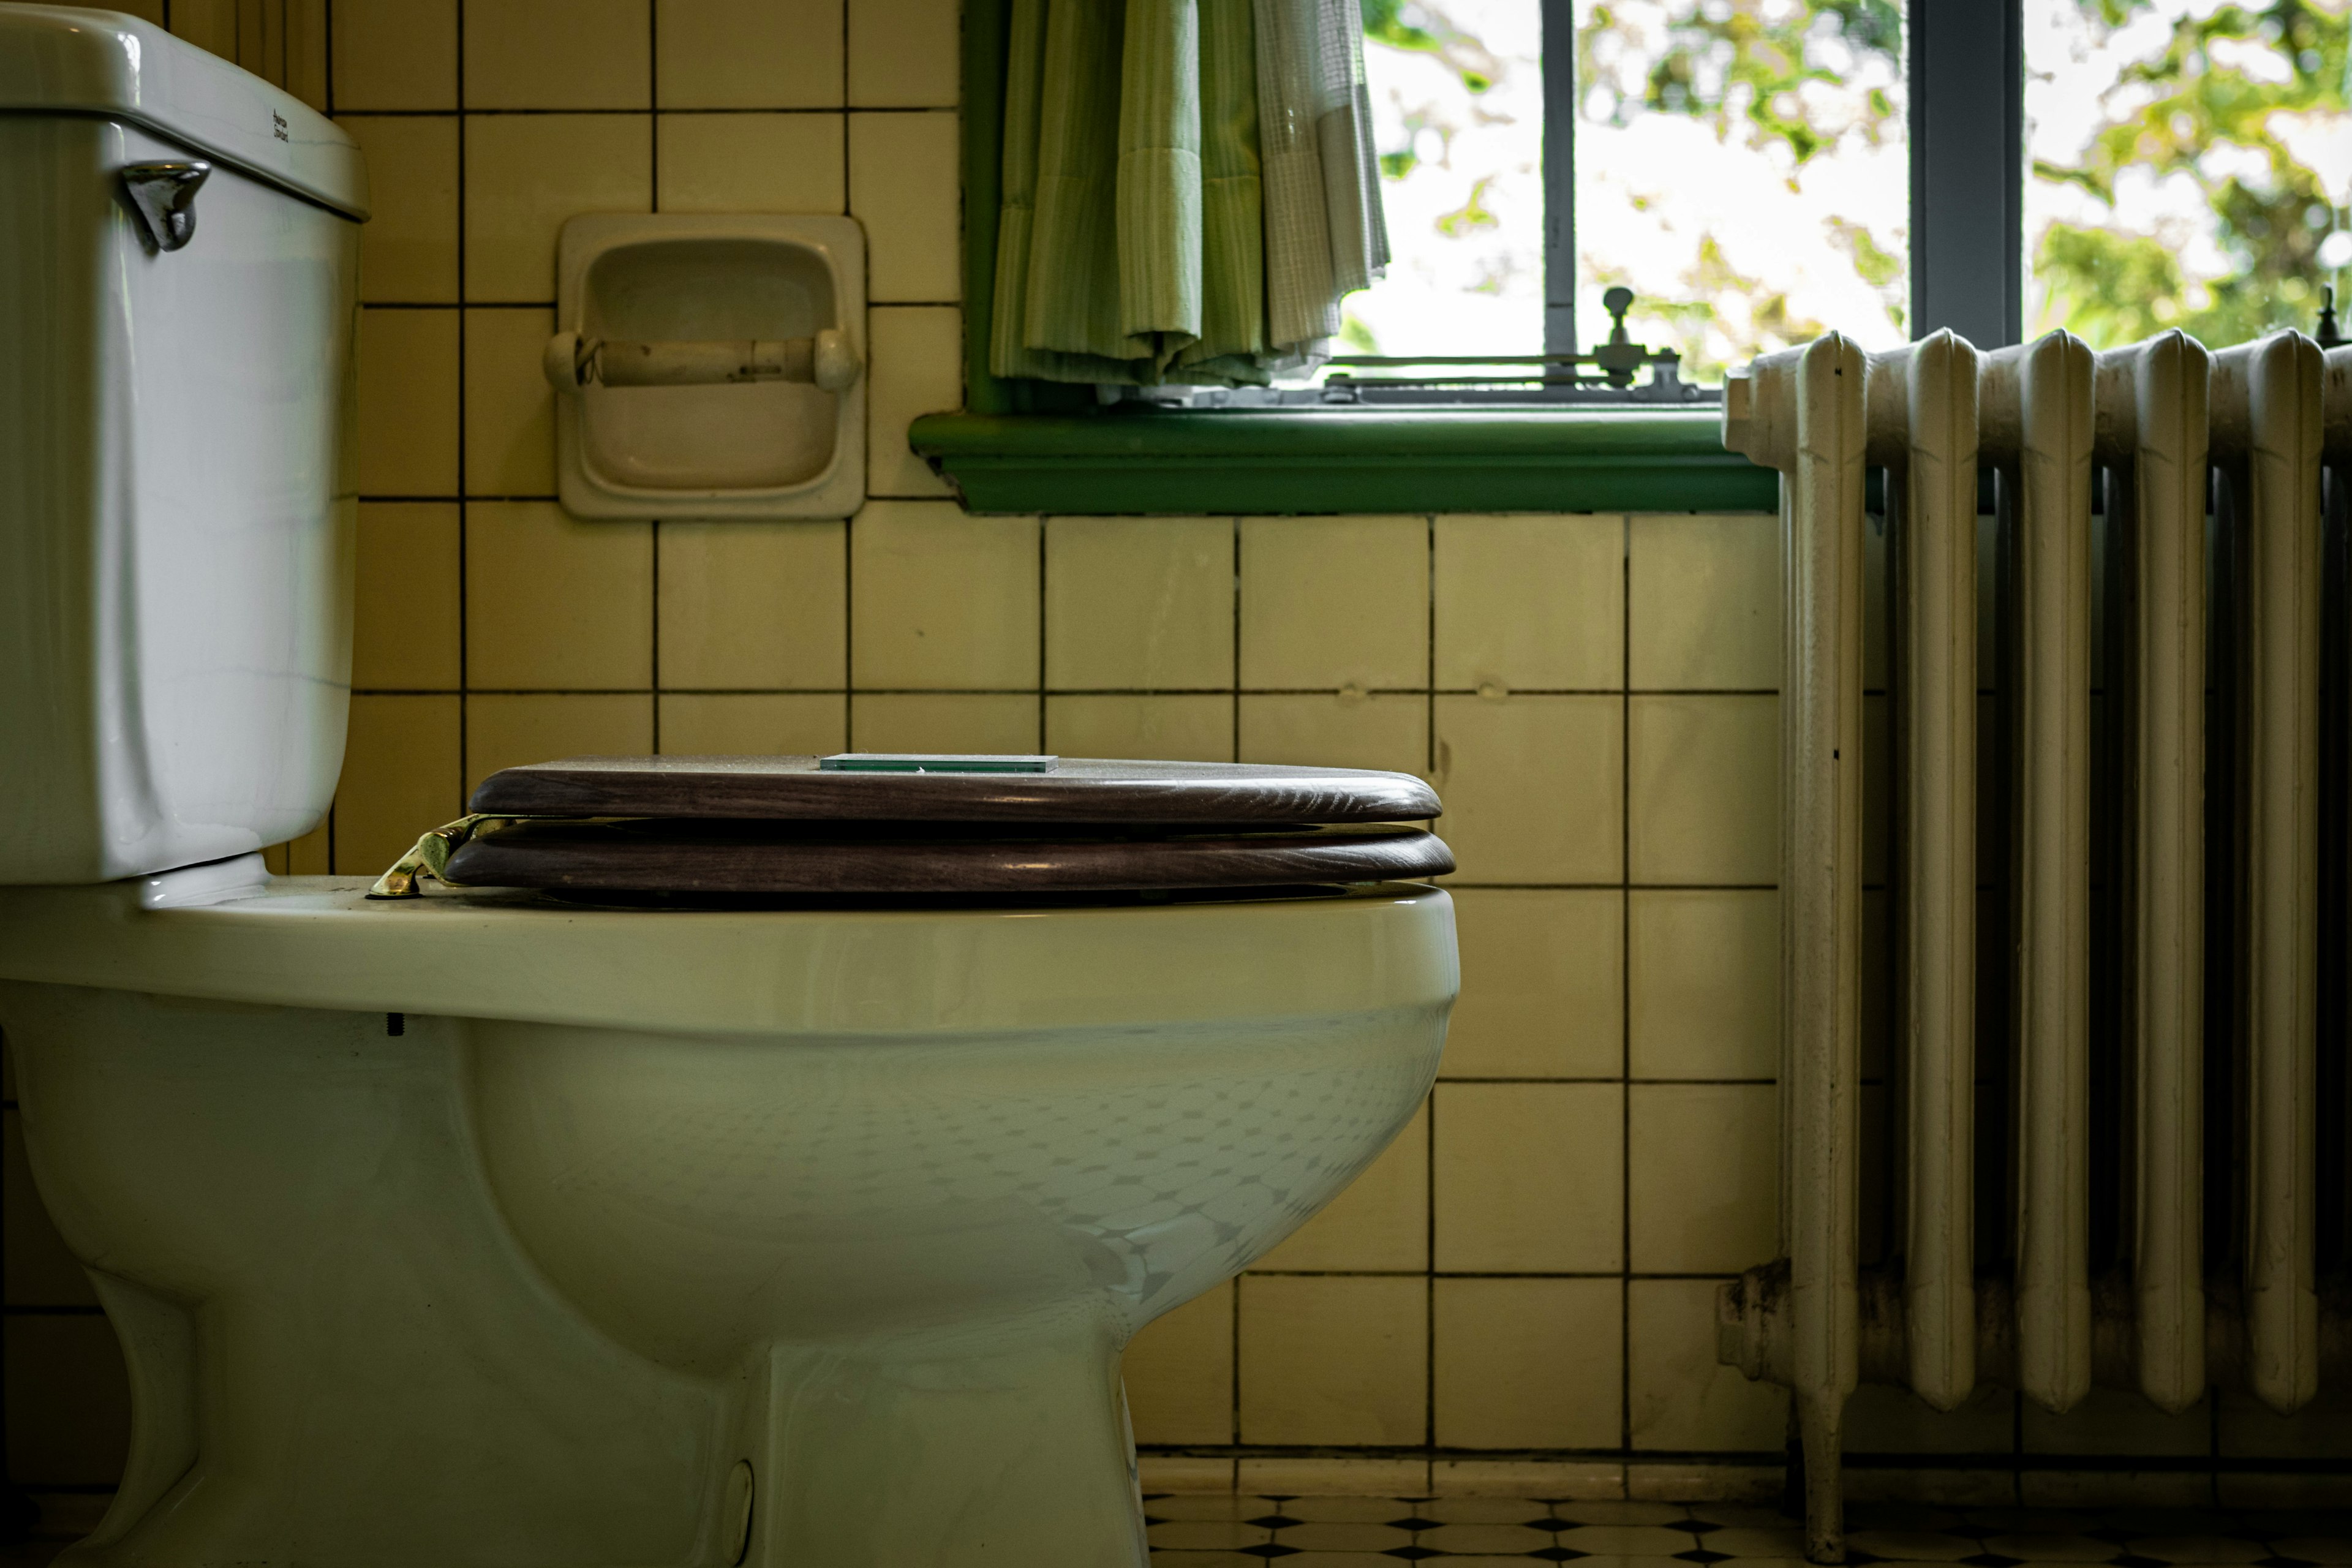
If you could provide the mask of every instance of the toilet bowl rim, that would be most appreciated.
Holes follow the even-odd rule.
[[[508,1019],[692,1035],[893,1036],[1109,1026],[1126,1028],[1449,1006],[1459,983],[1450,895],[1430,884],[1379,884],[1307,900],[1246,899],[1118,906],[703,910],[582,909],[528,895],[459,890],[398,903],[368,900],[364,878],[276,878],[262,895],[201,907],[140,910],[135,884],[0,889],[0,980],[71,984],[217,1001],[362,1013]]]

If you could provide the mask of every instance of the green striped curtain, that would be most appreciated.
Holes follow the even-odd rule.
[[[1271,338],[1266,285],[1268,248],[1309,216],[1319,238],[1326,223],[1322,188],[1312,192],[1313,210],[1266,212],[1261,154],[1262,89],[1284,92],[1267,48],[1290,32],[1286,10],[1344,18],[1345,45],[1321,52],[1362,80],[1353,0],[1012,0],[992,367],[996,375],[1110,384],[1265,384],[1273,370],[1304,362],[1321,343]],[[1327,266],[1309,288],[1310,309],[1276,312],[1328,331],[1337,328],[1335,271]],[[1351,167],[1345,181],[1360,231],[1366,201],[1380,246],[1370,277],[1387,258],[1376,182],[1364,188]],[[1342,93],[1351,136],[1368,146],[1368,99]],[[1317,121],[1312,100],[1273,122]],[[1368,280],[1360,265],[1347,286]]]

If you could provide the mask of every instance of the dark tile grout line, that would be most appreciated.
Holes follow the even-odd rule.
[[[467,121],[461,113],[457,123],[456,288],[461,310],[468,299],[468,248]],[[462,681],[470,675],[469,550],[470,506],[461,499],[458,508],[458,613],[459,669]],[[461,313],[457,336],[457,477],[461,490],[467,490],[467,345]],[[470,710],[466,690],[459,691],[457,805],[462,814],[470,775]],[[462,105],[465,98],[465,0],[454,0],[453,62],[456,100]]]
[[[1437,1330],[1436,1217],[1437,1140],[1440,1112],[1435,1081],[1424,1096],[1428,1120],[1424,1152],[1424,1272],[1426,1276],[1423,1298],[1424,1363],[1424,1443],[1433,1449],[1437,1445],[1435,1412]],[[1426,553],[1424,559],[1424,679],[1429,690],[1424,701],[1424,776],[1434,781],[1441,773],[1436,717],[1436,670],[1435,657],[1437,559],[1436,520],[1433,514],[1425,521]]]
[[[322,43],[325,53],[323,77],[323,113],[332,121],[336,111],[333,37],[333,0],[321,0],[320,8],[323,15]],[[338,810],[331,795],[324,825],[327,836],[326,866],[331,874],[338,869]],[[356,355],[358,322],[353,321],[352,353]],[[292,869],[291,850],[284,851],[289,871]],[[170,0],[164,0],[168,17]],[[284,14],[281,9],[281,26]]]
[[[855,731],[856,712],[854,659],[856,646],[855,542],[856,524],[855,514],[842,521],[843,585],[843,664],[845,686],[842,700],[842,732],[845,751],[856,751],[858,743]],[[852,0],[840,0],[840,88],[844,106],[841,142],[841,185],[843,208],[845,214],[853,207],[851,141],[846,109],[849,93],[849,67]],[[868,311],[866,352],[871,355],[871,310],[874,305],[871,246],[861,246],[862,279]],[[867,408],[869,422],[872,410],[871,388],[868,384]],[[870,468],[870,424],[866,437]]]
[[[1048,705],[1044,697],[1045,684],[1050,666],[1049,640],[1051,617],[1047,611],[1050,601],[1048,535],[1042,518],[1036,531],[1036,574],[1039,611],[1037,617],[1036,669],[1039,684],[1039,699],[1037,702],[1035,752],[1042,755],[1053,752],[1047,738]]]
[[[1230,677],[1237,691],[1243,676],[1243,648],[1244,533],[1243,520],[1237,516],[1229,519],[1232,568],[1230,593],[1232,636]],[[1229,1356],[1233,1387],[1230,1434],[1236,1445],[1242,1438],[1242,1286],[1237,1277],[1233,1288],[1232,1337]],[[1240,705],[1236,700],[1231,704],[1230,759],[1240,760]]]
[[[660,657],[662,628],[660,582],[662,523],[658,517],[649,520],[649,625],[648,664],[651,689],[657,694],[662,690]],[[660,161],[660,114],[648,112],[648,205],[654,214],[661,213]],[[657,101],[659,94],[658,41],[660,6],[649,3],[646,8],[648,37],[647,79],[649,101]],[[661,713],[663,705],[657,696],[650,702],[649,732],[650,751],[656,755],[662,754]],[[553,416],[562,416],[559,407]]]
[[[1619,924],[1621,944],[1617,966],[1621,1039],[1620,1078],[1629,1086],[1620,1095],[1621,1268],[1630,1271],[1633,1257],[1633,1070],[1632,906],[1631,876],[1633,865],[1631,823],[1633,814],[1631,721],[1633,665],[1630,626],[1633,601],[1632,517],[1621,521],[1620,679],[1628,689],[1620,716],[1620,877],[1628,884],[1620,896]],[[1619,1371],[1621,1444],[1633,1449],[1631,1272],[1622,1279],[1619,1290]]]
[[[1236,516],[1230,520],[1233,571],[1230,592],[1233,641],[1230,673],[1234,692],[1240,690],[1243,665],[1243,621],[1244,537],[1243,520]],[[1231,758],[1238,762],[1241,747],[1239,703],[1234,700],[1231,720]]]

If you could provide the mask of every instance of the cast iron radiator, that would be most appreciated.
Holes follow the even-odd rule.
[[[1946,1410],[1996,1382],[2063,1413],[2097,1384],[2129,1388],[2176,1413],[2227,1384],[2286,1414],[2352,1374],[2352,1215],[2347,1158],[2352,864],[2352,354],[2289,331],[2216,353],[2177,332],[2104,353],[2063,332],[1990,353],[1946,332],[1872,355],[1836,334],[1755,362],[1727,391],[1725,445],[1781,472],[1786,667],[1782,683],[1782,1256],[1720,1291],[1719,1358],[1792,1391],[1811,1558],[1843,1560],[1841,1419],[1858,1381],[1896,1383]],[[1883,910],[1893,938],[1880,1237],[1863,1237],[1865,747],[1894,780]],[[1890,738],[1864,737],[1865,536],[1886,531]],[[1979,468],[1992,489],[1988,631],[1979,635]]]

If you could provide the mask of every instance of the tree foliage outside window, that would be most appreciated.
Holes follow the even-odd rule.
[[[2026,6],[2028,147],[2032,161],[2026,202],[2029,334],[2063,326],[2098,347],[2117,346],[2176,326],[2214,346],[2243,342],[2282,326],[2313,330],[2322,282],[2342,282],[2352,237],[2328,239],[2352,226],[2352,112],[2347,112],[2347,31],[2352,29],[2352,0],[2284,0],[2261,6],[2194,0],[2034,0]]]
[[[1622,283],[1641,299],[1629,325],[1642,341],[1678,349],[1698,378],[1834,328],[1874,348],[1908,338],[1909,162],[1901,7],[1892,0],[1576,0],[1578,329],[1588,346],[1607,328],[1599,296]],[[2283,0],[2254,6],[2210,0],[2026,0],[2028,334],[2063,326],[2104,347],[2177,325],[2218,346],[2284,325],[2312,326],[2322,280],[2346,281],[2352,248],[2352,113],[2347,113],[2348,0]],[[1389,281],[1352,300],[1347,338],[1359,352],[1535,353],[1543,346],[1542,66],[1536,0],[1361,0],[1396,266]]]
[[[1530,354],[1543,351],[1544,212],[1541,164],[1543,123],[1540,9],[1536,0],[1361,0],[1385,205],[1394,254],[1385,280],[1349,300],[1343,319],[1343,345],[1358,353]]]
[[[1888,0],[1580,0],[1577,7],[1576,207],[1580,325],[1589,337],[1601,290],[1622,283],[1642,301],[1633,321],[1645,341],[1678,348],[1690,373],[1711,382],[1728,365],[1836,328],[1870,348],[1892,347],[1908,339],[1908,132],[1901,10]]]

